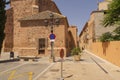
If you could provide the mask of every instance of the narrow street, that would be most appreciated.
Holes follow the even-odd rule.
[[[74,61],[73,57],[68,57],[64,59],[63,66],[63,74],[64,80],[119,80],[120,78],[120,68],[108,62],[107,61],[97,57],[87,52],[86,52],[81,56],[81,60],[79,61]],[[40,76],[38,80],[59,80],[61,76],[61,64],[59,61],[54,64],[56,65],[52,65],[54,66],[50,68],[44,75]]]
[[[74,61],[73,57],[66,57],[64,58],[63,67],[63,76],[64,80],[119,80],[120,78],[120,69],[119,67],[112,64],[103,59],[100,58],[88,52],[84,52],[81,57],[80,61]],[[20,61],[12,62],[0,63],[0,79],[3,80],[60,80],[61,74],[61,66],[60,57],[55,57],[56,61],[55,63],[49,62],[49,61],[48,57],[42,57],[38,62]]]

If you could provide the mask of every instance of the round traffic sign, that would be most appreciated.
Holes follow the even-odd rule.
[[[51,33],[49,37],[51,39],[55,39],[56,38],[55,34]]]
[[[63,58],[64,56],[64,49],[61,49],[60,52],[60,57]]]

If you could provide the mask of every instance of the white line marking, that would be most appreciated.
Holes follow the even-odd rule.
[[[119,69],[120,69],[120,67],[114,64],[109,61],[107,61],[107,60],[100,57],[101,56],[96,55],[93,53],[87,50],[84,51],[87,52],[87,53],[92,55],[96,57],[104,62],[113,66]]]
[[[53,63],[44,70],[37,76],[32,80],[36,80],[44,73],[51,67],[56,63]]]
[[[85,52],[87,52],[89,54],[94,55],[92,56],[96,57],[104,62],[109,64],[112,65],[116,66],[117,68],[117,66],[106,60],[97,55],[96,55],[93,53],[89,51],[85,50]]]
[[[28,63],[24,63],[24,64],[19,65],[15,67],[9,69],[2,72],[0,73],[2,74],[8,71],[12,70],[21,66],[26,64]]]

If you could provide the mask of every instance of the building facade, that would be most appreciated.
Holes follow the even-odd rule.
[[[11,0],[11,4],[10,5],[11,7],[12,8],[7,11],[8,19],[6,20],[8,20],[6,24],[6,34],[7,34],[8,30],[7,29],[11,29],[11,33],[9,37],[11,42],[8,42],[8,37],[6,36],[6,38],[4,42],[3,49],[4,52],[13,50],[15,52],[19,54],[19,56],[32,56],[43,55],[47,56],[50,55],[51,51],[51,46],[49,36],[51,33],[51,25],[53,28],[53,32],[56,36],[54,43],[54,54],[59,57],[59,53],[61,49],[64,49],[65,55],[65,56],[69,56],[70,54],[70,50],[74,47],[76,47],[77,43],[76,45],[77,40],[75,36],[77,36],[77,27],[70,27],[68,22],[67,17],[66,17],[63,15],[61,13],[54,2],[55,1],[49,0]],[[51,13],[53,16],[53,18],[50,17]],[[11,23],[10,27],[8,27],[8,24]],[[12,17],[9,17],[11,15],[9,15],[11,12]],[[8,47],[8,45],[13,45],[10,47]],[[59,22],[55,21],[59,19]],[[76,42],[72,44],[71,43],[71,42]],[[10,21],[11,19],[12,21],[12,22]]]
[[[98,6],[98,10],[92,12],[90,16],[90,18],[83,28],[79,36],[80,46],[81,48],[90,49],[91,48],[91,44],[94,42],[99,41],[100,35],[101,37],[103,33],[107,32],[111,32],[116,28],[112,26],[106,27],[105,28],[102,24],[102,21],[106,13],[105,14],[105,10],[109,9],[108,8],[108,4],[112,1],[110,0],[106,0],[104,1],[99,3]]]

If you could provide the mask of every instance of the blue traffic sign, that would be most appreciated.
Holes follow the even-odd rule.
[[[51,33],[49,37],[51,39],[55,39],[56,38],[55,34]]]

